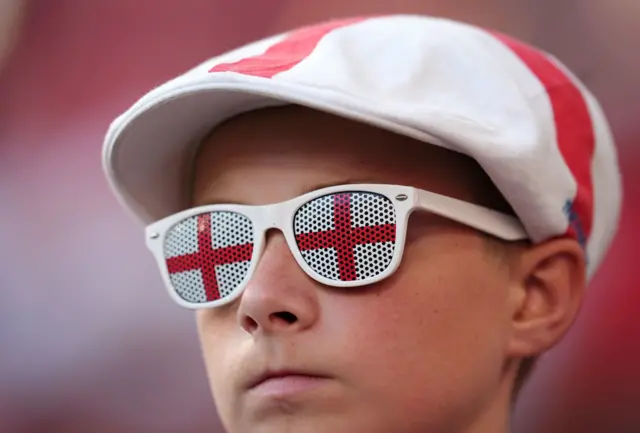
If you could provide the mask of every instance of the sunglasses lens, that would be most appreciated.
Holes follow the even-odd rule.
[[[378,194],[365,192],[344,192],[321,197],[308,202],[299,208],[294,217],[294,232],[298,247],[304,260],[316,273],[330,280],[343,281],[358,281],[375,277],[383,273],[389,266],[394,255],[396,234],[396,218],[394,204],[386,197]]]
[[[249,269],[253,252],[253,229],[251,221],[245,216],[234,212],[218,211],[198,215],[188,218],[172,227],[167,234],[164,246],[164,254],[172,287],[181,298],[191,303],[203,303],[223,299],[233,293],[245,278]]]

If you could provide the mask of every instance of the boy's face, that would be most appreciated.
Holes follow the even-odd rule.
[[[262,260],[240,299],[224,307],[197,312],[197,323],[210,383],[222,421],[230,432],[350,433],[452,431],[487,412],[487,405],[504,393],[504,371],[510,327],[510,267],[488,247],[486,237],[466,227],[429,214],[413,214],[410,219],[403,261],[395,275],[379,283],[361,288],[336,289],[316,283],[299,268],[280,232],[270,231]],[[477,203],[478,192],[490,188],[480,169],[466,157],[368,126],[298,107],[288,107],[256,111],[236,118],[219,127],[202,147],[195,164],[193,205],[227,202],[260,205],[284,201],[323,186],[350,183],[380,183],[408,185]],[[300,376],[291,375],[251,388],[251,383],[266,371],[299,372]]]

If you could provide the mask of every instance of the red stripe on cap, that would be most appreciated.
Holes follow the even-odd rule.
[[[233,63],[225,63],[214,66],[209,72],[235,72],[247,75],[271,78],[277,74],[291,69],[311,54],[321,39],[333,30],[365,20],[366,18],[361,17],[342,20],[338,20],[299,29],[288,34],[283,40],[267,49],[263,54],[246,58]]]
[[[528,67],[535,74],[546,90],[550,99],[554,115],[558,147],[577,184],[577,191],[569,212],[570,224],[568,234],[584,241],[588,239],[591,232],[593,217],[593,188],[591,174],[591,166],[595,145],[595,140],[592,121],[586,101],[577,85],[555,64],[543,53],[527,45],[501,34],[493,33],[493,35],[513,51]]]

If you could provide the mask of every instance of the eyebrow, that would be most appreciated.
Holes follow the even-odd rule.
[[[300,196],[313,191],[340,185],[363,184],[382,184],[379,180],[376,181],[371,178],[363,177],[361,178],[348,178],[331,181],[315,183],[309,185],[305,185],[298,190],[296,195],[290,199]],[[201,202],[194,203],[194,206],[203,206],[221,204],[250,205],[252,204],[245,201],[236,199],[233,199],[223,196],[208,198]]]

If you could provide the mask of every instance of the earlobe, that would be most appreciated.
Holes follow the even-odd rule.
[[[521,254],[514,273],[516,286],[514,290],[514,306],[512,318],[512,333],[509,345],[509,356],[519,358],[539,355],[557,343],[562,338],[576,318],[580,308],[586,284],[586,264],[583,250],[575,240],[563,238],[552,240],[530,247]]]

